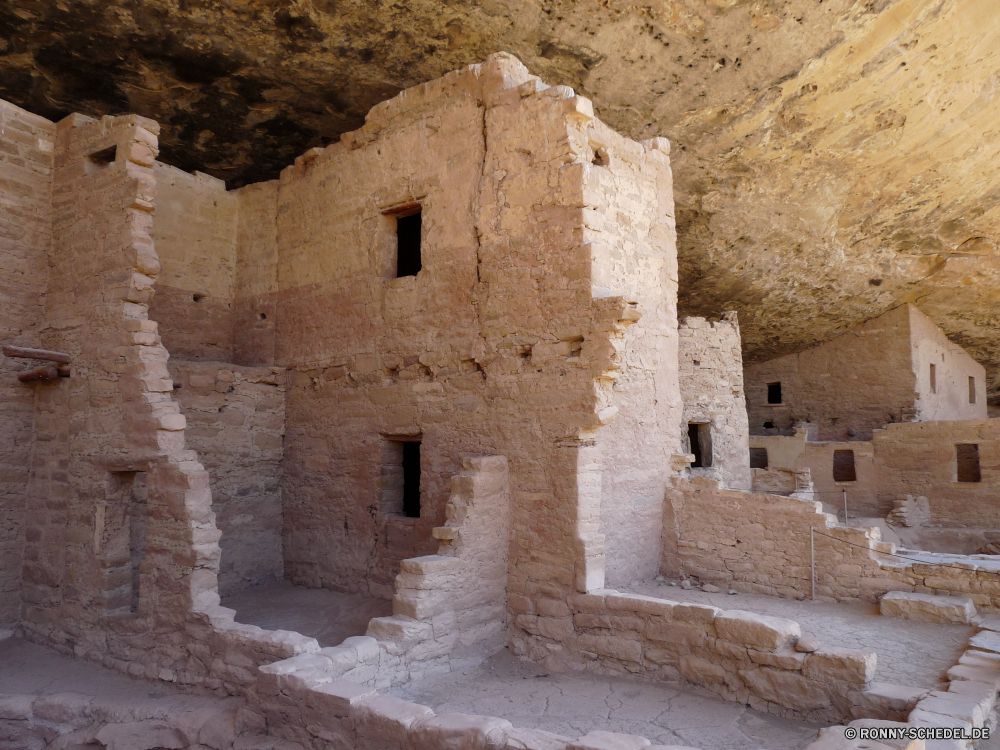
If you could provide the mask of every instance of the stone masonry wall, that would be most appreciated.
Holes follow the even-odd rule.
[[[280,468],[284,427],[284,373],[280,368],[239,366],[215,363],[192,362],[170,358],[169,368],[178,401],[187,420],[185,435],[188,447],[196,451],[209,474],[216,523],[222,534],[220,541],[222,552],[219,574],[219,592],[221,596],[283,576]]]
[[[158,322],[166,347],[173,357],[191,360],[233,361],[233,306],[238,198],[225,190],[225,182],[199,172],[191,174],[158,162],[154,166],[157,188],[156,211],[152,232],[162,269],[150,307],[150,316]]]
[[[565,87],[546,87],[509,56],[500,56],[408,91],[372,110],[364,128],[331,147],[304,155],[283,173],[278,191],[277,362],[289,367],[284,489],[286,574],[296,583],[390,595],[400,560],[433,552],[432,529],[442,524],[449,480],[459,469],[462,455],[500,452],[510,461],[516,580],[572,589],[591,572],[603,586],[605,548],[600,534],[601,474],[597,432],[602,423],[629,413],[598,395],[595,380],[611,384],[621,369],[618,356],[627,329],[645,314],[619,294],[593,290],[594,257],[584,229],[608,207],[585,208],[585,182],[595,156],[587,130],[594,121],[590,104]],[[405,518],[383,506],[389,440],[421,440],[421,517]],[[422,269],[417,276],[395,278],[395,220],[382,211],[414,199],[422,202]],[[618,177],[623,193],[627,173],[645,174],[642,190],[650,201],[669,163],[652,148],[634,146]],[[646,256],[672,258],[669,233],[643,234],[671,220],[637,215]],[[630,507],[663,479],[665,462],[651,462],[637,497],[622,497]],[[648,335],[653,340],[669,319],[661,299],[651,300]],[[639,447],[640,433],[629,431],[610,458]],[[659,396],[665,410],[672,404],[668,382]],[[636,369],[639,384],[654,369],[648,364]],[[642,210],[663,217],[658,201]],[[654,279],[670,269],[659,259]],[[665,455],[665,447],[654,441],[651,450]]]
[[[790,432],[794,424],[801,421],[815,423],[819,431],[813,439],[826,440],[870,439],[872,429],[878,429],[890,422],[910,421],[916,417],[915,407],[917,384],[911,358],[909,311],[906,305],[861,324],[837,338],[806,350],[745,368],[745,387],[751,435],[764,435],[764,422],[772,422],[777,429]],[[782,405],[770,405],[767,401],[767,383],[781,382]]]
[[[199,607],[217,604],[218,532],[214,525],[207,473],[184,443],[185,421],[176,402],[156,324],[147,318],[147,306],[160,265],[150,236],[155,194],[156,123],[134,116],[94,120],[74,114],[57,125],[53,195],[53,230],[44,324],[38,338],[43,347],[67,352],[73,357],[72,377],[35,385],[35,447],[30,463],[22,589],[22,625],[28,638],[139,676],[172,680],[208,669],[195,656],[205,645],[184,634]]]
[[[889,425],[884,430],[875,430],[873,442],[877,474],[877,492],[880,506],[891,510],[893,501],[909,494],[928,497],[931,514],[930,524],[938,526],[1000,528],[1000,508],[997,504],[997,487],[1000,482],[1000,420],[978,420],[929,422]],[[957,444],[978,444],[981,478],[979,483],[956,482]]]
[[[679,362],[681,394],[684,401],[684,414],[681,425],[682,453],[691,453],[686,426],[691,423],[706,423],[711,424],[712,467],[690,468],[691,474],[718,480],[724,488],[749,490],[751,485],[749,459],[747,408],[743,390],[743,372],[740,330],[735,312],[723,313],[722,320],[710,322],[702,318],[685,318],[679,325]]]
[[[847,491],[848,508],[851,515],[884,517],[892,508],[891,501],[878,501],[877,474],[873,442],[869,441],[823,442],[809,442],[806,435],[811,426],[796,426],[794,436],[750,436],[749,441],[751,448],[767,449],[769,466],[789,469],[808,470],[818,499],[842,514],[843,504],[843,490]],[[852,482],[836,482],[833,477],[833,453],[839,450],[853,450],[856,480]]]
[[[0,344],[38,346],[37,332],[42,322],[44,294],[47,280],[49,246],[51,239],[51,202],[55,124],[0,100],[0,272]],[[41,363],[6,358],[0,353],[0,627],[15,622],[19,617],[24,513],[32,437],[33,388],[17,381],[15,373],[37,366]]]
[[[972,561],[943,565],[901,560],[882,553],[896,553],[895,545],[881,542],[878,529],[838,525],[834,516],[822,513],[819,502],[764,494],[720,490],[711,480],[699,479],[689,481],[675,480],[668,496],[664,527],[663,570],[744,591],[795,598],[811,596],[810,528],[815,528],[816,598],[876,602],[882,594],[895,590],[969,596],[980,609],[1000,609],[1000,583],[995,572],[980,568]]]

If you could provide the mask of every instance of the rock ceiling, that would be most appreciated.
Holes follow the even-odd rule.
[[[988,367],[993,395],[1000,394],[1000,260],[1000,19],[992,0],[399,0],[15,0],[0,5],[0,97],[52,118],[77,110],[90,114],[138,112],[162,123],[161,159],[177,166],[209,172],[235,185],[272,177],[300,153],[359,126],[368,108],[400,90],[506,49],[549,82],[570,84],[593,99],[601,118],[632,137],[668,136],[674,144],[682,312],[711,315],[726,309],[740,310],[748,361],[760,360],[829,338],[904,301],[914,302]]]

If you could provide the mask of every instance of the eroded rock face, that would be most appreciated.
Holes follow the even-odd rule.
[[[828,338],[908,300],[916,303],[955,340],[987,366],[996,395],[1000,339],[996,331],[1000,178],[994,132],[1000,117],[1000,31],[991,0],[658,0],[644,5],[616,0],[508,0],[391,3],[354,0],[115,0],[24,0],[0,9],[0,96],[45,116],[136,112],[162,122],[161,159],[187,170],[198,169],[227,180],[230,187],[273,177],[297,155],[359,126],[369,108],[407,87],[505,50],[518,55],[534,73],[592,96],[599,114],[609,125],[634,138],[671,137],[677,193],[682,312],[696,315],[739,310],[747,362],[761,361]]]

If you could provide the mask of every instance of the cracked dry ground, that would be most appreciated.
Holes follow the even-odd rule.
[[[707,750],[798,750],[814,739],[821,725],[798,722],[761,713],[739,704],[697,694],[665,684],[579,673],[553,674],[536,665],[519,661],[505,649],[479,665],[454,673],[427,678],[394,690],[394,695],[432,707],[437,713],[458,712],[496,716],[509,720],[516,727],[537,729],[575,737],[596,729],[642,735],[656,743],[686,745]]]

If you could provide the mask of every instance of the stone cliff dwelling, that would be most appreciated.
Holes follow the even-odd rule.
[[[23,2],[0,17],[0,359],[0,750],[951,750],[994,747],[1000,668],[1000,422],[989,417],[997,395],[994,262],[995,162],[983,161],[996,86],[870,114],[863,103],[877,89],[901,97],[923,85],[893,83],[906,63],[971,70],[945,54],[958,32],[978,40],[978,66],[1000,71],[997,22],[985,1],[884,0],[880,3],[674,3],[673,16],[621,8],[508,8],[514,31],[495,26],[499,5],[454,17],[419,2],[398,18],[304,1],[269,9]],[[941,157],[904,190],[875,186],[871,164],[851,167],[868,182],[843,191],[833,153],[867,154],[892,181],[923,159],[946,125],[967,161]],[[382,39],[420,39],[431,23],[443,29],[426,51],[450,62],[401,75]],[[863,137],[837,132],[846,105],[821,98],[824,75],[876,122]],[[837,179],[820,184],[796,178],[770,196],[784,154]],[[803,238],[823,222],[856,257]],[[684,57],[698,53],[719,83],[703,88]],[[351,56],[383,72],[359,77],[335,66]],[[568,17],[591,29],[589,48],[569,33]],[[919,183],[938,213],[907,203]],[[330,58],[330,46],[351,16],[350,39]],[[516,26],[535,11],[551,17],[532,30]],[[835,193],[845,208],[835,219],[824,204]],[[676,55],[673,79],[651,74]],[[825,167],[806,154],[827,148]]]

